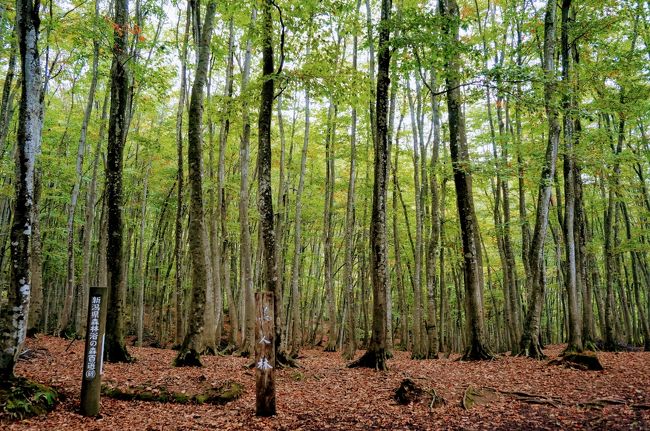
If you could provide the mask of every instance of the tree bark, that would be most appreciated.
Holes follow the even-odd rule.
[[[281,362],[280,350],[282,333],[281,308],[282,298],[278,281],[274,221],[271,180],[271,127],[274,93],[274,75],[273,39],[272,0],[265,0],[263,4],[262,17],[262,80],[261,97],[258,121],[258,205],[260,217],[260,226],[262,238],[263,258],[263,290],[275,293],[274,307],[276,362]]]
[[[574,147],[574,119],[571,113],[575,109],[570,90],[564,90],[568,93],[563,95],[562,105],[564,109],[564,164],[563,168],[564,178],[565,208],[564,215],[564,231],[567,272],[565,282],[565,286],[567,293],[568,319],[568,344],[565,351],[567,353],[583,351],[581,314],[579,309],[577,281],[578,275],[578,268],[576,244],[576,192],[575,188],[576,178]],[[561,7],[561,43],[562,65],[562,79],[567,89],[571,89],[571,63],[572,59],[571,48],[569,44],[569,33],[571,29],[570,18],[571,0],[563,0]]]
[[[254,354],[255,338],[255,305],[252,266],[251,243],[249,215],[249,175],[250,153],[250,134],[251,130],[247,97],[244,97],[242,109],[243,130],[240,142],[240,167],[241,173],[239,207],[240,235],[240,264],[241,270],[240,275],[241,291],[244,297],[244,319],[245,335],[241,350],[243,356]],[[247,41],[242,78],[242,94],[248,89],[250,70],[252,44],[250,36]],[[256,17],[256,10],[254,9],[251,16],[251,29]]]
[[[546,7],[545,20],[543,67],[545,79],[544,84],[545,107],[548,121],[548,131],[546,155],[540,178],[535,225],[528,256],[529,270],[527,277],[530,283],[530,294],[524,328],[520,342],[521,353],[526,356],[539,359],[544,357],[539,340],[540,330],[541,312],[544,300],[546,282],[544,266],[544,243],[548,226],[550,200],[552,191],[555,174],[560,131],[560,126],[558,118],[555,75],[556,1],[549,0]]]
[[[20,56],[21,82],[22,93],[20,103],[17,135],[16,160],[15,198],[11,231],[11,264],[9,286],[7,293],[7,309],[0,318],[0,380],[6,381],[14,376],[14,368],[25,339],[29,312],[31,275],[30,260],[30,250],[32,238],[35,164],[36,156],[40,150],[43,107],[43,95],[38,47],[40,21],[39,14],[40,4],[38,0],[16,0],[16,24]]]
[[[443,29],[447,37],[448,42],[453,49],[447,49],[448,54],[445,60],[447,93],[447,102],[449,118],[450,151],[455,185],[464,259],[464,276],[466,295],[467,324],[470,337],[469,344],[463,358],[467,360],[493,359],[493,355],[487,347],[484,332],[484,321],[482,297],[483,282],[478,227],[472,193],[472,182],[462,106],[459,82],[460,76],[460,65],[456,48],[459,38],[459,10],[455,0],[441,0],[439,4],[440,12],[444,19]]]
[[[373,368],[377,370],[387,370],[386,357],[387,353],[386,344],[386,298],[389,282],[386,235],[386,212],[388,153],[388,126],[387,121],[389,88],[390,80],[389,73],[391,52],[389,44],[390,32],[389,24],[392,4],[391,0],[381,0],[381,17],[379,29],[379,46],[376,103],[376,137],[374,141],[374,177],[370,235],[371,257],[371,274],[373,290],[373,317],[371,341],[367,351],[361,358],[350,365]]]
[[[327,333],[328,339],[325,351],[333,352],[336,351],[337,332],[336,317],[336,300],[334,290],[333,270],[334,260],[332,245],[332,216],[334,196],[334,183],[335,179],[333,150],[337,109],[332,99],[330,99],[328,111],[327,124],[327,130],[325,140],[325,161],[326,165],[325,188],[324,223],[323,233],[324,253],[324,275],[325,289],[327,301],[328,320]]]
[[[192,267],[192,299],[189,326],[178,355],[175,361],[175,366],[201,366],[200,354],[204,346],[203,336],[207,289],[211,287],[208,271],[206,267],[209,263],[209,258],[207,254],[208,244],[204,218],[202,176],[203,169],[202,162],[202,126],[204,102],[204,95],[211,45],[213,22],[216,10],[216,1],[212,0],[208,3],[204,20],[200,33],[200,38],[195,78],[192,88],[188,116],[188,176],[190,188],[190,212],[189,237]]]
[[[106,359],[112,362],[125,362],[131,359],[124,340],[125,334],[123,309],[126,291],[126,283],[124,270],[123,241],[123,187],[122,183],[123,157],[128,122],[126,117],[128,104],[129,78],[127,45],[128,41],[128,0],[117,0],[115,4],[115,23],[112,67],[111,68],[111,99],[109,123],[106,168],[106,192],[108,216],[107,269],[109,292],[108,315],[106,333]]]

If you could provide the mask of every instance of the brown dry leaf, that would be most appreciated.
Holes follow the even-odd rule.
[[[430,430],[529,429],[533,423],[535,429],[650,429],[650,411],[642,407],[650,405],[650,354],[644,352],[616,353],[598,353],[605,371],[587,372],[561,367],[547,367],[546,362],[514,357],[505,357],[489,362],[454,362],[458,355],[436,360],[411,360],[409,353],[398,351],[388,363],[390,370],[386,372],[347,368],[339,353],[326,353],[319,350],[302,350],[301,369],[280,370],[276,377],[278,416],[258,419],[254,414],[255,397],[254,376],[245,367],[248,359],[230,356],[204,356],[204,368],[175,368],[171,365],[176,351],[151,348],[129,348],[138,361],[130,364],[105,364],[104,381],[123,387],[144,385],[192,394],[207,384],[215,385],[228,380],[243,384],[245,389],[241,398],[224,406],[179,404],[137,401],[122,401],[102,397],[101,419],[84,418],[78,412],[83,342],[75,341],[66,353],[69,341],[53,337],[40,337],[28,340],[26,347],[40,353],[18,363],[17,374],[56,386],[67,398],[48,416],[0,425],[3,430],[206,430],[211,429],[234,430]],[[557,405],[535,405],[504,395],[486,405],[477,405],[467,412],[459,405],[468,385],[477,388],[489,387],[499,392],[519,392],[557,401]],[[449,402],[431,411],[427,401],[402,407],[393,400],[394,390],[407,375],[424,387],[432,388]],[[578,404],[601,399],[620,400],[626,404],[605,405],[601,410],[579,407]],[[551,358],[557,357],[564,347],[550,346],[544,352]]]

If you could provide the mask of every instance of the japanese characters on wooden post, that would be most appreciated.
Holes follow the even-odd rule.
[[[256,378],[256,416],[273,416],[276,412],[275,387],[274,377],[275,359],[274,324],[274,292],[255,292],[256,312],[256,329],[255,364],[256,370],[255,374]]]
[[[103,287],[90,287],[87,323],[87,328],[84,358],[84,362],[81,392],[81,413],[87,416],[94,416],[99,415],[101,383],[101,376],[103,372],[103,363],[104,337],[106,324],[107,302],[107,288]]]

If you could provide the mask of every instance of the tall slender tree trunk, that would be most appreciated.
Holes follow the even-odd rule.
[[[374,174],[373,195],[370,234],[371,258],[371,274],[373,290],[373,317],[371,341],[367,351],[362,357],[350,365],[373,368],[380,370],[387,370],[386,357],[387,353],[386,338],[387,321],[386,316],[386,298],[389,282],[387,255],[386,226],[386,215],[388,152],[388,126],[387,122],[389,90],[390,79],[389,74],[391,53],[389,44],[390,28],[388,24],[390,20],[392,4],[391,0],[381,0],[381,17],[379,29],[379,46],[376,103],[376,137],[374,141]]]
[[[356,107],[353,104],[351,114],[350,145],[350,166],[347,195],[345,223],[345,237],[344,284],[345,294],[348,310],[345,322],[345,348],[343,354],[344,359],[349,360],[353,359],[357,348],[356,325],[355,327],[356,312],[354,296],[354,281],[353,272],[354,258],[353,254],[354,236],[356,222],[355,218],[356,196],[356,162],[357,128],[357,112]],[[358,63],[358,32],[355,28],[353,36],[352,63],[353,70],[357,71]],[[356,7],[356,15],[358,15],[360,10],[361,0],[357,0]]]
[[[422,189],[420,179],[421,170],[420,167],[419,141],[420,137],[418,131],[414,103],[410,88],[407,88],[407,94],[409,103],[411,124],[413,137],[413,174],[415,194],[416,232],[415,237],[414,260],[414,274],[413,278],[414,292],[413,340],[412,359],[424,359],[426,356],[426,350],[424,345],[423,316],[422,273],[423,235],[423,226]]]
[[[482,296],[483,282],[478,227],[472,193],[472,181],[465,129],[465,122],[462,111],[462,103],[459,83],[460,75],[460,65],[457,53],[453,53],[457,48],[459,37],[459,10],[455,0],[441,0],[439,3],[440,13],[444,20],[443,29],[452,48],[445,59],[447,95],[447,102],[449,118],[450,149],[461,231],[464,260],[464,276],[466,295],[466,306],[468,331],[470,336],[469,345],[463,357],[467,360],[493,359],[492,354],[486,345]]]
[[[187,85],[186,81],[187,73],[187,59],[190,19],[190,6],[188,2],[186,14],[185,27],[180,55],[180,60],[181,64],[180,71],[180,86],[176,117],[176,123],[177,169],[177,190],[174,246],[175,276],[175,288],[174,292],[175,300],[175,340],[176,344],[181,345],[184,334],[183,320],[184,310],[183,300],[184,296],[183,287],[183,220],[184,166],[183,145],[183,115],[185,108],[186,91]]]
[[[328,111],[327,130],[325,140],[325,159],[326,165],[324,219],[323,237],[324,247],[324,274],[325,288],[327,300],[328,320],[327,332],[328,340],[324,351],[336,351],[337,332],[336,317],[336,300],[334,290],[333,270],[334,260],[332,245],[332,216],[334,196],[334,183],[335,179],[333,150],[336,122],[337,109],[333,100],[330,99]]]
[[[281,344],[282,331],[281,308],[282,297],[278,281],[273,207],[272,196],[271,171],[272,162],[271,143],[271,127],[274,93],[274,73],[272,0],[264,0],[262,14],[262,80],[261,97],[258,121],[258,205],[260,217],[260,228],[262,239],[263,261],[263,287],[265,291],[274,292],[275,335],[274,340],[276,351],[276,363],[282,362],[282,355],[278,355]]]
[[[207,234],[206,233],[204,215],[202,178],[203,167],[202,162],[202,126],[204,102],[204,94],[210,53],[213,22],[216,10],[216,1],[211,0],[207,6],[203,25],[200,31],[197,63],[194,82],[192,87],[188,117],[188,176],[190,188],[190,229],[189,241],[192,265],[192,300],[188,330],[183,341],[181,348],[175,361],[175,366],[201,366],[200,354],[204,346],[203,336],[207,289],[211,288],[208,271],[206,267],[209,263]]]
[[[520,342],[520,347],[523,355],[538,359],[544,357],[539,340],[541,320],[541,312],[544,300],[546,283],[544,263],[544,244],[548,225],[550,201],[555,174],[560,131],[560,126],[558,118],[555,75],[556,13],[557,5],[555,1],[549,0],[546,7],[545,20],[543,67],[545,79],[544,86],[545,105],[548,122],[548,131],[546,155],[540,178],[535,226],[528,257],[529,267],[528,279],[530,283],[530,294],[524,328]]]
[[[568,318],[568,344],[565,352],[578,352],[583,351],[581,313],[579,309],[577,281],[578,275],[578,269],[576,243],[576,192],[575,188],[576,178],[574,147],[574,121],[572,113],[574,106],[571,93],[567,92],[563,97],[562,105],[564,109],[564,164],[563,168],[564,178],[565,205],[564,218],[564,231],[567,272],[565,282],[567,294]],[[561,7],[561,43],[562,65],[562,79],[567,88],[571,88],[571,65],[572,57],[569,42],[570,22],[571,0],[563,0]]]
[[[7,309],[0,318],[0,380],[6,381],[14,376],[14,368],[25,339],[29,314],[31,274],[30,261],[30,250],[32,237],[35,167],[36,155],[40,152],[43,106],[43,95],[38,47],[40,21],[39,14],[40,2],[31,0],[17,0],[16,5],[16,25],[20,58],[21,82],[21,95],[17,135],[16,158],[15,198],[11,231],[11,263],[9,285],[7,293]]]
[[[239,206],[240,236],[240,264],[241,270],[240,274],[241,292],[244,298],[244,322],[245,332],[244,341],[241,347],[242,355],[254,355],[255,337],[255,308],[252,266],[252,259],[249,214],[249,175],[250,153],[250,124],[248,102],[246,96],[243,102],[242,111],[243,129],[240,144],[240,168],[241,172]],[[242,78],[242,94],[247,90],[249,81],[252,45],[250,36],[247,41]],[[254,9],[251,16],[251,29],[256,18],[256,10]]]
[[[106,171],[106,193],[108,217],[107,264],[107,274],[109,290],[109,300],[106,333],[106,359],[112,362],[123,362],[131,359],[127,351],[125,341],[124,315],[123,310],[126,291],[126,276],[124,272],[123,227],[123,187],[122,183],[123,155],[128,124],[127,115],[129,85],[128,56],[128,0],[116,0],[115,5],[113,59],[111,71],[111,99],[108,136]]]

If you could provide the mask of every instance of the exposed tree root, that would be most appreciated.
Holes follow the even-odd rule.
[[[482,404],[488,404],[498,398],[498,394],[504,395],[513,398],[518,401],[529,404],[546,405],[557,408],[563,406],[574,406],[582,408],[595,409],[601,409],[607,406],[628,406],[633,409],[638,410],[646,410],[650,409],[650,404],[629,404],[625,399],[603,398],[580,402],[568,402],[558,397],[526,393],[521,391],[505,391],[487,387],[475,388],[469,386],[466,390],[461,401],[461,406],[467,410],[475,405]]]
[[[563,365],[567,367],[587,371],[601,371],[604,369],[598,357],[593,353],[586,352],[582,353],[572,352],[564,352],[561,356],[556,359],[550,361],[548,365]]]
[[[520,346],[520,351],[518,356],[527,357],[533,359],[542,360],[548,357],[543,353],[542,348],[540,344],[537,340],[531,340]]]
[[[376,351],[372,349],[368,349],[361,357],[352,363],[348,364],[348,368],[371,368],[375,369],[379,371],[384,371],[388,370],[386,362],[386,352],[383,348]]]
[[[302,368],[296,360],[296,359],[284,350],[280,350],[276,352],[276,368],[282,369],[283,368]]]
[[[495,389],[489,388],[475,388],[471,386],[468,386],[465,391],[461,400],[461,406],[466,410],[470,409],[476,405],[484,405],[494,401],[499,397],[498,393]]]
[[[493,360],[497,358],[487,347],[482,344],[478,343],[474,343],[468,347],[461,359],[463,361],[472,361],[489,360]]]

